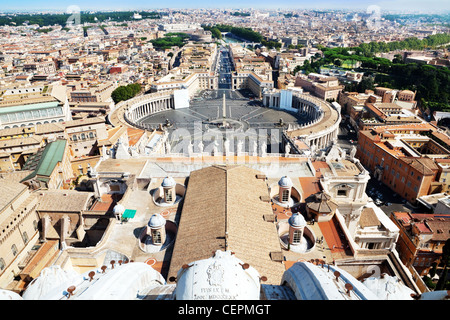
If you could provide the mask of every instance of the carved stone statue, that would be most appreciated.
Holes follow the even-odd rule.
[[[353,145],[350,152],[350,158],[353,159],[354,159],[357,151],[356,147]]]
[[[265,141],[264,140],[261,144],[260,151],[262,153],[259,155],[263,157],[266,156],[267,152],[267,145]]]
[[[187,150],[188,156],[192,156],[193,154],[193,145],[191,141],[190,140],[187,146]]]
[[[201,155],[203,153],[204,145],[202,141],[203,140],[199,140],[198,145],[197,143],[198,151]]]
[[[241,155],[243,148],[243,142],[244,144],[243,140],[238,140],[237,147],[237,154],[238,156]]]
[[[227,137],[224,142],[224,153],[226,156],[229,152],[230,146],[230,142]]]
[[[257,142],[258,141],[254,140],[252,142],[252,155],[255,156],[257,155]]]
[[[218,156],[218,143],[215,139],[213,146],[213,154],[214,156]]]
[[[285,148],[285,152],[286,156],[290,154],[291,147],[289,143],[286,143]]]

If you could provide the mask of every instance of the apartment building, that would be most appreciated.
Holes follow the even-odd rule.
[[[11,285],[13,281],[19,274],[32,248],[38,240],[39,236],[38,224],[39,218],[36,212],[36,207],[38,203],[36,198],[24,184],[5,178],[0,178],[0,189],[2,193],[0,200],[0,287],[5,288],[9,286],[14,289]]]
[[[439,172],[442,172],[437,163],[438,159],[447,157],[450,153],[447,149],[431,138],[423,134],[419,134],[426,128],[422,125],[409,124],[400,126],[382,127],[375,129],[360,131],[358,140],[357,157],[366,168],[373,174],[375,178],[382,182],[393,190],[393,191],[414,204],[419,197],[432,193],[445,187],[444,183],[439,183]]]
[[[337,78],[314,73],[311,73],[307,75],[301,74],[297,75],[295,83],[295,87],[300,87],[304,90],[309,92],[318,97],[324,100],[332,100],[337,101],[338,99],[339,93],[343,90],[344,86],[339,84],[339,82]]]
[[[392,212],[391,219],[400,230],[400,234],[397,243],[397,249],[401,259],[406,267],[413,266],[420,275],[427,275],[433,263],[439,263],[442,256],[442,249],[448,237],[450,230],[450,215],[427,214],[403,212]]]

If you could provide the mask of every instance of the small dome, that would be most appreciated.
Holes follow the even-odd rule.
[[[158,229],[162,227],[166,224],[166,219],[161,215],[158,213],[152,215],[148,223],[148,226],[152,229]]]
[[[113,213],[116,214],[123,214],[124,210],[125,212],[125,207],[121,204],[116,204],[113,209]]]
[[[308,224],[306,224],[306,221],[303,216],[304,215],[302,215],[298,213],[294,213],[289,219],[288,221],[291,226],[296,227],[304,227]]]
[[[162,183],[161,186],[164,187],[174,187],[176,184],[175,180],[171,177],[167,177],[165,178],[164,178]]]
[[[293,186],[292,180],[287,176],[283,176],[279,181],[278,184],[280,187],[284,187],[289,188]]]

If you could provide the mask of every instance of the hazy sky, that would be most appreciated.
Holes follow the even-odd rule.
[[[168,0],[164,1],[146,0],[58,0],[0,0],[0,11],[13,10],[61,10],[65,11],[70,5],[77,5],[82,11],[89,10],[149,9],[158,8],[211,8],[215,7],[226,8],[302,8],[309,9],[313,8],[322,9],[360,9],[364,10],[371,5],[377,5],[383,10],[432,11],[450,11],[450,0],[381,0],[377,1],[363,0],[344,0],[340,1],[326,0],[282,0],[276,1],[270,0],[228,0],[222,1],[200,0]]]

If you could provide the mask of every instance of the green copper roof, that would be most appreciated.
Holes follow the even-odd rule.
[[[122,215],[122,218],[131,219],[129,218],[134,218],[135,215],[137,210],[127,209],[126,209]]]
[[[5,107],[0,108],[0,114],[10,113],[17,112],[25,111],[36,110],[54,107],[57,107],[59,103],[58,101],[50,101],[52,102],[48,102],[29,104],[19,105],[15,106]]]
[[[56,141],[49,143],[45,148],[40,157],[39,161],[34,170],[31,174],[24,178],[21,182],[31,179],[38,175],[42,177],[49,177],[58,163],[58,162],[62,161],[66,145],[66,140],[56,140]],[[38,159],[33,159],[34,162]]]

